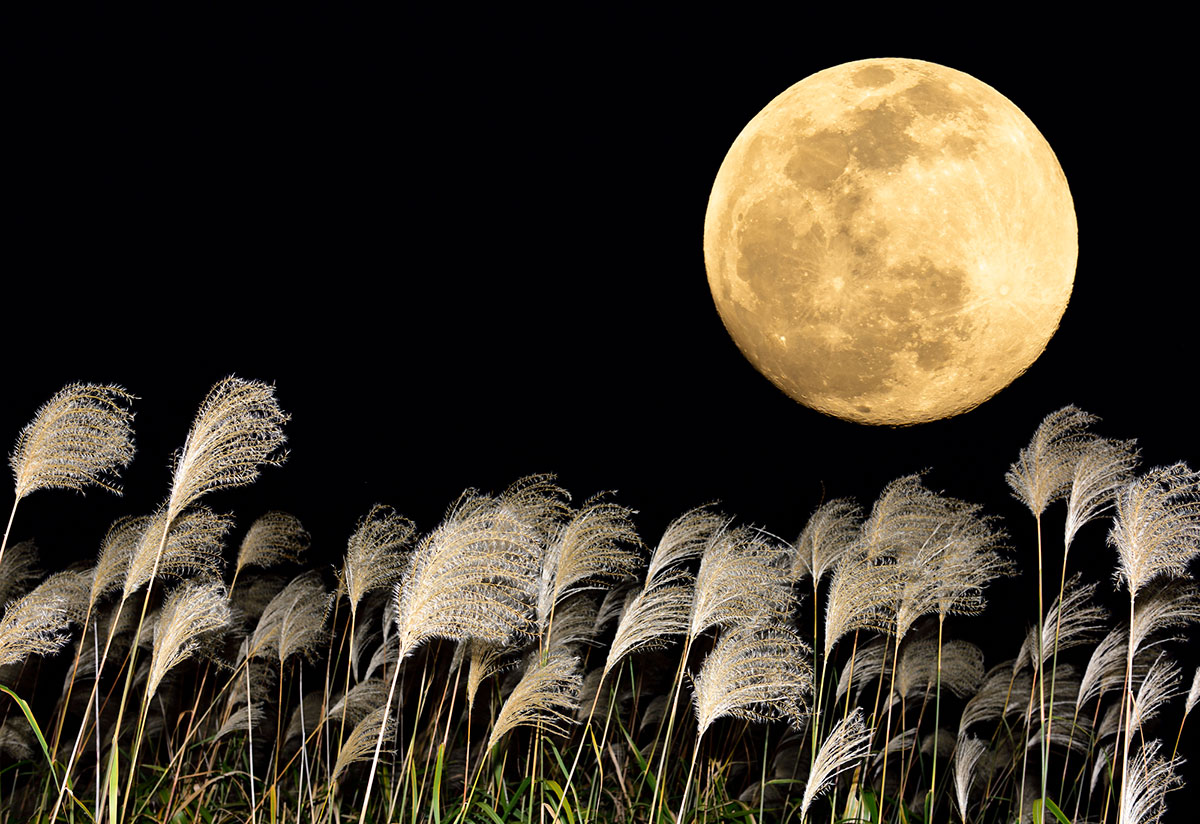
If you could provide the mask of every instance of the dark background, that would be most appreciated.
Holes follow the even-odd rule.
[[[147,512],[168,492],[168,462],[210,385],[228,373],[274,382],[290,422],[290,460],[245,491],[210,495],[207,504],[236,513],[240,529],[268,508],[289,509],[311,529],[319,562],[336,564],[355,523],[376,501],[391,504],[428,530],[465,486],[497,491],[528,472],[554,472],[578,500],[605,489],[633,508],[647,542],[683,510],[707,501],[791,539],[823,498],[852,495],[868,506],[887,480],[928,467],[927,484],[1003,515],[1025,577],[994,588],[989,616],[959,626],[991,643],[989,664],[1016,653],[1023,628],[1035,620],[1033,519],[1010,495],[1003,475],[1044,415],[1070,402],[1103,417],[1100,433],[1139,440],[1147,465],[1200,460],[1194,429],[1193,139],[1182,129],[1193,98],[1182,37],[1125,20],[1090,38],[1021,18],[959,32],[920,18],[855,33],[852,9],[838,26],[731,11],[707,20],[597,10],[583,20],[460,11],[441,18],[286,10],[247,17],[72,16],[3,28],[4,379],[0,437],[10,439],[52,393],[70,380],[118,382],[136,394],[138,456],[125,475],[126,497],[42,490],[21,504],[12,538],[36,537],[50,568],[93,553],[113,517]],[[841,62],[875,56],[906,56],[947,64],[991,84],[1027,113],[1055,150],[1074,194],[1081,244],[1074,294],[1055,338],[1029,371],[989,403],[954,419],[906,429],[869,428],[824,417],[791,401],[751,368],[725,333],[709,296],[700,241],[708,192],[726,150],[746,122],[779,92],[813,72]],[[1098,523],[1080,535],[1071,561],[1109,591],[1115,557]],[[1048,578],[1057,578],[1062,507],[1048,518]]]

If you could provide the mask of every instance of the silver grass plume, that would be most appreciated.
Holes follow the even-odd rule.
[[[182,578],[195,575],[218,577],[222,560],[222,540],[232,525],[231,519],[203,507],[195,507],[172,519],[168,518],[165,510],[161,509],[144,522],[146,527],[131,554],[124,582],[123,598],[127,599],[136,590],[149,581],[156,567],[159,576]]]
[[[711,724],[719,718],[729,716],[749,721],[768,722],[782,719],[796,728],[801,728],[806,710],[804,696],[812,690],[812,675],[808,663],[811,659],[811,650],[799,637],[783,626],[764,624],[739,624],[721,634],[694,681],[695,705],[698,727],[697,737],[702,737]]]
[[[1035,517],[1040,517],[1050,503],[1065,496],[1072,482],[1075,466],[1094,437],[1086,429],[1098,419],[1071,404],[1046,416],[1035,432],[1029,446],[1021,450],[1017,460],[1006,474],[1006,479],[1015,497],[1027,506]]]
[[[201,636],[227,628],[231,619],[231,611],[224,585],[218,582],[201,582],[191,581],[177,587],[167,596],[154,629],[153,647],[147,691],[147,700],[154,694],[166,673],[190,657],[199,648]]]
[[[43,572],[40,566],[39,552],[33,540],[25,540],[11,546],[0,561],[0,603],[6,603],[26,593],[42,579]]]
[[[166,517],[169,523],[206,493],[250,484],[257,479],[262,465],[279,465],[286,459],[284,425],[290,417],[279,408],[273,387],[259,381],[245,380],[232,375],[215,384],[204,400],[183,446],[174,458],[172,487],[166,510]]]
[[[1004,662],[992,668],[985,677],[983,684],[973,697],[964,705],[959,724],[959,739],[963,738],[968,727],[976,723],[998,720],[1007,716],[1027,713],[1033,682],[1031,674],[1018,673],[1014,678],[1012,662]]]
[[[57,653],[70,639],[63,631],[67,625],[66,599],[62,594],[42,584],[22,597],[8,604],[0,621],[0,666],[21,662],[31,655],[49,656]]]
[[[1184,577],[1188,574],[1188,564],[1200,551],[1200,477],[1181,462],[1170,466],[1152,469],[1122,489],[1116,497],[1116,516],[1108,537],[1109,544],[1117,549],[1119,563],[1115,574],[1116,580],[1126,586],[1133,598],[1149,582],[1159,576]]]
[[[77,624],[82,624],[87,614],[89,593],[91,588],[92,575],[90,570],[74,569],[67,569],[48,576],[39,587],[48,596],[62,596],[65,621]]]
[[[308,571],[297,576],[277,595],[266,606],[249,640],[248,654],[253,657],[265,657],[273,654],[281,664],[294,653],[308,651],[323,638],[324,619],[329,598],[318,572]]]
[[[980,738],[972,736],[959,741],[956,749],[954,773],[955,797],[962,820],[966,820],[969,798],[969,793],[975,779],[977,765],[987,749],[987,744]]]
[[[594,587],[605,578],[619,578],[633,573],[640,564],[640,541],[631,519],[633,510],[596,497],[589,500],[565,522],[558,524],[547,546],[542,565],[537,604],[537,619],[541,633],[545,632],[555,606],[571,595],[589,587]]]
[[[826,598],[824,656],[828,659],[835,644],[848,633],[857,630],[892,631],[903,579],[902,569],[892,559],[873,560],[866,551],[856,549],[844,556],[834,569]]]
[[[468,490],[434,531],[426,536],[410,555],[404,578],[396,588],[397,622],[401,659],[408,657],[422,642],[435,637],[461,641],[471,637],[506,646],[514,637],[534,635],[533,605],[543,549],[543,509],[524,499],[528,490],[522,486],[519,501],[495,499]]]
[[[1168,759],[1160,756],[1161,741],[1154,739],[1145,743],[1129,765],[1129,771],[1122,782],[1122,820],[1128,824],[1156,824],[1163,819],[1166,809],[1165,797],[1167,792],[1183,784],[1177,770],[1183,759],[1176,758]]]
[[[343,714],[351,725],[356,725],[372,711],[382,706],[387,698],[388,684],[382,679],[372,679],[356,685],[329,709],[322,721],[342,721]]]
[[[505,662],[505,649],[497,645],[473,640],[465,642],[466,653],[469,657],[468,675],[466,683],[466,688],[469,710],[473,709],[478,692],[483,683],[508,668]]]
[[[859,536],[859,529],[863,514],[860,505],[847,498],[839,498],[824,503],[813,512],[793,547],[791,566],[791,577],[796,581],[809,574],[817,584],[851,548]]]
[[[90,607],[94,608],[101,597],[112,591],[123,587],[128,575],[129,565],[151,522],[150,516],[126,516],[114,521],[109,528],[103,540],[93,575],[89,600]]]
[[[885,639],[875,639],[859,645],[840,673],[835,695],[835,704],[852,688],[855,692],[855,699],[859,696],[872,678],[888,671],[890,658],[893,653],[893,646]]]
[[[636,651],[665,648],[671,636],[683,635],[688,631],[694,594],[694,580],[690,573],[680,569],[666,569],[628,600],[607,655],[604,670],[606,674],[628,655]]]
[[[1086,443],[1074,467],[1069,494],[1067,496],[1067,513],[1064,530],[1064,547],[1069,551],[1075,536],[1080,528],[1112,507],[1118,490],[1128,484],[1140,457],[1134,440],[1120,441],[1101,438],[1096,438]]]
[[[290,579],[279,574],[263,572],[254,576],[231,592],[231,597],[236,619],[240,626],[247,627],[255,625],[270,601],[283,590]]]
[[[1200,621],[1200,593],[1190,580],[1169,580],[1161,585],[1155,586],[1136,601],[1132,628],[1134,655],[1147,646],[1147,641],[1154,635],[1173,628],[1181,628]]]
[[[557,735],[565,734],[567,726],[573,723],[578,706],[578,697],[582,684],[582,677],[579,672],[579,658],[563,650],[552,650],[546,656],[534,658],[498,713],[486,749],[491,750],[510,732],[517,727],[537,724],[544,730]]]
[[[576,595],[563,603],[556,608],[553,625],[545,642],[546,648],[555,649],[568,645],[595,645],[596,603],[594,599],[585,595]]]
[[[686,633],[689,628],[694,592],[694,577],[682,565],[692,560],[703,552],[711,534],[726,527],[727,519],[703,506],[687,512],[669,524],[650,559],[643,588],[628,596],[603,669],[607,673],[626,656],[636,651],[666,647],[669,637]]]
[[[808,810],[814,800],[833,786],[839,775],[855,766],[868,754],[872,732],[864,725],[862,708],[856,707],[850,715],[842,719],[831,731],[819,749],[804,790],[800,819],[806,818]]]
[[[363,597],[372,590],[393,585],[401,576],[407,561],[407,553],[415,536],[416,528],[412,521],[398,514],[389,506],[376,504],[360,522],[349,540],[342,574],[352,612],[356,613],[357,608]]]
[[[948,640],[943,643],[941,653],[941,688],[949,691],[959,699],[974,695],[981,687],[985,674],[983,653],[975,644],[961,640]],[[938,650],[937,637],[917,637],[904,645],[899,659],[896,679],[898,696],[912,697],[921,695],[933,689],[937,680]]]
[[[246,567],[266,568],[285,563],[300,564],[311,542],[311,536],[295,515],[280,511],[269,511],[255,520],[247,531],[240,544],[235,566],[235,577]]]
[[[291,716],[285,731],[284,741],[288,742],[302,738],[307,741],[322,720],[327,698],[322,688],[318,688],[307,693],[292,711]]]
[[[1182,670],[1161,653],[1146,674],[1134,698],[1130,731],[1135,733],[1161,710],[1165,704],[1181,693],[1179,688]]]
[[[709,536],[695,581],[693,602],[688,634],[692,640],[713,627],[726,627],[760,618],[771,619],[789,616],[792,604],[791,584],[785,564],[785,549],[765,534],[750,527],[743,526],[735,528],[728,527],[715,531]]]
[[[1192,683],[1185,702],[1185,716],[1190,714],[1200,700],[1200,667],[1196,668]]]
[[[134,454],[132,423],[133,416],[128,407],[135,397],[119,386],[73,383],[62,388],[36,412],[34,419],[21,430],[10,459],[15,481],[15,496],[18,501],[35,490],[46,488],[84,489],[89,486],[97,486],[120,495],[118,472],[130,463]]]
[[[395,724],[393,719],[387,719],[385,728],[386,706],[381,706],[371,712],[356,725],[343,743],[338,753],[331,776],[331,781],[337,781],[349,766],[358,761],[370,760],[376,749],[376,743],[391,737]]]
[[[260,728],[267,715],[262,702],[242,707],[232,713],[214,736],[214,740],[218,740],[231,733],[246,732],[248,727]]]
[[[1106,609],[1091,603],[1097,584],[1081,584],[1081,574],[1076,573],[1066,584],[1061,602],[1057,599],[1051,607],[1043,624],[1042,638],[1038,638],[1037,627],[1031,628],[1014,661],[1014,672],[1028,664],[1035,667],[1038,656],[1043,664],[1054,654],[1056,643],[1058,652],[1090,643],[1097,632],[1103,628],[1107,614]]]
[[[1056,674],[1054,698],[1052,706],[1047,706],[1047,714],[1055,719],[1056,723],[1050,726],[1050,744],[1061,749],[1071,749],[1084,754],[1089,753],[1092,736],[1091,718],[1075,715],[1075,709],[1080,682],[1074,668],[1060,664],[1059,670]],[[1043,739],[1043,729],[1038,727],[1027,741],[1027,746],[1031,749],[1040,746]],[[1033,708],[1029,709],[1026,721],[1032,722]]]
[[[1123,686],[1126,673],[1126,658],[1128,646],[1128,628],[1122,625],[1110,631],[1094,648],[1083,674],[1076,704],[1077,709],[1081,709],[1083,705],[1094,698],[1099,698],[1106,692],[1119,689]],[[1142,657],[1138,656],[1134,662],[1134,676],[1136,681],[1144,676],[1146,667],[1138,667]]]
[[[912,474],[890,481],[881,492],[861,527],[856,549],[873,561],[894,557],[902,549],[914,549],[927,543],[930,537],[945,529],[947,522],[963,509],[970,506],[961,501],[934,493],[923,485],[920,474]]]

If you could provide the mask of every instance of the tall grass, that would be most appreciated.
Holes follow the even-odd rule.
[[[1200,546],[1200,481],[1182,464],[1135,475],[1134,444],[1091,435],[1096,418],[1069,407],[1048,417],[1007,474],[1010,485],[1036,518],[1036,536],[1016,543],[982,507],[929,489],[920,475],[897,478],[868,508],[841,498],[819,507],[794,543],[705,506],[683,514],[659,537],[638,534],[635,512],[603,495],[578,506],[549,474],[523,478],[498,493],[468,490],[426,531],[386,506],[372,506],[348,537],[344,561],[333,570],[301,569],[310,540],[298,516],[273,511],[244,527],[200,504],[200,497],[255,480],[262,466],[280,463],[285,421],[269,386],[231,377],[212,390],[177,458],[168,501],[152,515],[120,519],[101,537],[95,566],[44,571],[32,544],[13,544],[0,558],[0,681],[6,713],[0,726],[0,817],[7,821],[404,822],[889,821],[1159,821],[1176,786],[1187,718],[1200,699],[1200,673],[1186,683],[1178,643],[1200,618],[1200,599],[1188,569]],[[115,485],[112,474],[127,461],[127,392],[74,385],[55,396],[18,438],[16,500],[41,485]],[[946,619],[983,612],[992,579],[1050,555],[1041,519],[1060,500],[1067,511],[1057,594],[1011,623],[1008,660],[990,661]],[[1129,608],[1114,618],[1096,600],[1098,582],[1067,574],[1067,555],[1089,544],[1110,558]],[[115,431],[66,427],[75,403],[81,422],[99,414]],[[1108,550],[1083,524],[1110,517]]]

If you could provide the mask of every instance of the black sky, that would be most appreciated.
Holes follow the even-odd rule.
[[[998,24],[981,36],[915,35],[889,24],[861,34],[740,11],[698,21],[600,11],[582,22],[505,13],[370,17],[288,10],[244,18],[63,18],[46,25],[5,27],[4,37],[5,381],[0,437],[13,439],[41,402],[69,380],[118,382],[136,394],[138,456],[126,475],[127,496],[39,491],[19,511],[13,538],[36,537],[48,563],[93,554],[113,517],[146,512],[167,493],[168,462],[210,385],[227,373],[274,382],[290,423],[291,460],[247,491],[210,496],[208,504],[235,513],[241,528],[270,507],[291,510],[311,528],[320,557],[338,558],[355,523],[376,502],[389,503],[428,530],[465,486],[497,491],[527,472],[554,472],[578,500],[605,489],[636,510],[648,541],[674,516],[706,500],[790,539],[822,498],[851,495],[868,505],[887,480],[928,467],[927,484],[1003,515],[1022,566],[1033,565],[1032,520],[1010,497],[1003,475],[1044,415],[1070,402],[1103,417],[1102,434],[1140,439],[1147,465],[1200,460],[1193,413],[1194,274],[1190,150],[1176,113],[1192,95],[1170,32],[1144,42],[1133,23],[1112,26],[1106,40]],[[1074,195],[1081,233],[1073,301],[1043,357],[996,399],[955,419],[908,429],[873,429],[826,418],[791,401],[749,367],[725,332],[709,297],[700,242],[708,191],[726,150],[746,122],[779,92],[820,68],[871,56],[904,56],[944,63],[989,83],[1025,111],[1054,147]],[[1095,525],[1078,561],[1107,583],[1114,556]],[[1026,598],[1029,588],[998,590],[1002,620],[1033,621],[1004,599]]]

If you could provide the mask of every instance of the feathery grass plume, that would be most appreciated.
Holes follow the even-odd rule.
[[[274,657],[282,663],[294,652],[304,650],[320,640],[319,635],[323,627],[328,596],[317,571],[309,570],[298,575],[267,604],[250,638],[248,654],[252,657],[266,657],[274,653]],[[315,634],[312,626],[318,611],[320,615],[320,622]]]
[[[577,594],[556,607],[554,620],[548,636],[544,638],[546,648],[560,648],[566,645],[596,645],[596,604],[595,599],[583,594]]]
[[[415,524],[386,505],[376,504],[360,522],[349,540],[343,570],[343,576],[351,609],[355,614],[359,604],[366,593],[377,588],[390,586],[400,579],[407,561],[406,553],[412,543],[416,530]]]
[[[518,726],[539,725],[541,729],[556,735],[565,735],[567,726],[573,723],[578,706],[578,695],[582,686],[582,677],[579,672],[580,659],[565,650],[552,650],[543,657],[534,656],[522,677],[508,697],[496,718],[487,746],[489,752],[510,732]]]
[[[1056,639],[1058,652],[1090,643],[1097,632],[1103,628],[1107,613],[1104,608],[1091,603],[1097,584],[1081,584],[1082,576],[1077,573],[1067,581],[1062,602],[1056,600],[1046,615],[1040,638],[1036,627],[1031,628],[1013,664],[1014,672],[1031,663],[1036,669],[1039,659],[1043,664],[1054,654]]]
[[[1145,742],[1129,766],[1129,770],[1122,783],[1122,810],[1126,824],[1156,824],[1162,820],[1166,810],[1165,796],[1169,791],[1183,784],[1177,769],[1183,760],[1176,758],[1168,759],[1159,755],[1161,741],[1154,739]]]
[[[74,569],[67,569],[48,576],[39,587],[47,595],[57,595],[63,598],[64,617],[67,622],[81,625],[87,615],[89,594],[91,589],[92,574],[90,570]]]
[[[290,417],[279,408],[273,387],[259,381],[245,380],[232,375],[216,383],[202,404],[182,448],[174,457],[172,487],[166,510],[168,523],[208,492],[247,485],[258,479],[262,465],[279,465],[286,459],[284,425]]]
[[[1021,450],[1017,460],[1006,474],[1006,480],[1016,498],[1026,505],[1035,517],[1040,517],[1050,503],[1065,496],[1072,483],[1076,464],[1094,438],[1086,429],[1099,419],[1071,404],[1048,415],[1038,427],[1028,447]]]
[[[732,528],[728,527],[710,533],[695,581],[692,611],[688,634],[693,639],[712,627],[725,627],[759,618],[781,618],[790,614],[792,604],[791,585],[786,566],[786,550],[760,531],[746,526]]]
[[[89,604],[94,609],[99,599],[111,591],[122,588],[128,576],[129,565],[137,549],[151,524],[151,516],[125,516],[118,519],[111,524],[102,542],[92,581]]]
[[[177,587],[167,595],[153,633],[153,650],[147,687],[147,700],[154,694],[166,673],[190,657],[199,648],[201,636],[224,629],[230,624],[232,614],[223,583],[215,582],[189,581]]]
[[[1170,466],[1151,469],[1118,492],[1116,499],[1116,516],[1108,537],[1109,544],[1117,549],[1119,563],[1115,575],[1116,580],[1126,586],[1133,598],[1149,582],[1160,576],[1186,577],[1189,562],[1200,552],[1200,476],[1181,462]]]
[[[250,578],[244,585],[230,592],[235,620],[240,627],[249,628],[256,625],[266,607],[274,597],[282,591],[290,579],[282,575],[274,573],[259,573]]]
[[[194,507],[173,520],[167,517],[165,510],[161,509],[144,522],[145,528],[130,557],[124,583],[123,598],[127,598],[144,584],[149,582],[157,567],[157,575],[180,578],[196,575],[218,577],[222,558],[222,540],[232,525],[232,520],[203,507]]]
[[[1085,443],[1083,450],[1074,466],[1067,502],[1067,513],[1064,530],[1064,546],[1068,552],[1080,528],[1112,507],[1118,490],[1129,483],[1139,460],[1139,453],[1134,440],[1122,441],[1100,438],[1096,438]]]
[[[214,740],[218,740],[232,733],[245,732],[249,726],[260,728],[267,716],[262,702],[244,706],[231,714],[214,735]]]
[[[1124,685],[1128,639],[1128,628],[1122,625],[1110,631],[1094,648],[1083,674],[1077,699],[1076,710],[1081,709],[1083,705],[1094,698],[1098,698],[1106,692],[1120,688]],[[1144,677],[1146,667],[1137,670],[1137,663],[1142,658],[1135,658],[1135,678]]]
[[[299,564],[311,543],[311,536],[295,515],[280,511],[269,511],[255,520],[246,533],[240,545],[235,565],[234,580],[245,567],[265,568],[287,563]]]
[[[678,569],[666,569],[661,572],[654,581],[628,599],[609,649],[604,668],[606,674],[628,655],[636,651],[666,648],[672,636],[682,635],[688,632],[694,593],[694,580],[688,572]]]
[[[468,490],[434,531],[425,537],[410,555],[403,581],[396,588],[398,637],[402,660],[428,639],[439,637],[460,641],[472,638],[506,646],[514,636],[533,636],[535,627],[532,612],[541,561],[545,509],[530,501],[530,487],[524,486],[503,502]]]
[[[469,710],[473,712],[474,704],[479,690],[484,682],[508,668],[504,662],[505,649],[497,645],[471,640],[464,642],[466,653],[469,657],[468,675],[466,683],[466,688]]]
[[[1136,733],[1163,708],[1165,704],[1181,693],[1180,689],[1181,669],[1161,652],[1145,675],[1134,699],[1130,729],[1131,733]]]
[[[638,587],[638,581],[632,576],[627,576],[612,588],[606,590],[597,609],[594,627],[595,634],[600,634],[608,624],[619,619],[634,590]]]
[[[8,604],[0,621],[0,666],[21,662],[31,655],[49,656],[58,652],[70,638],[63,632],[67,625],[67,605],[65,596],[54,587],[42,584],[20,598]]]
[[[977,646],[969,642],[958,640],[949,640],[942,645],[941,656],[941,687],[948,690],[957,697],[964,698],[975,694],[981,687],[985,677],[983,652]],[[936,636],[915,638],[903,646],[898,664],[897,675],[897,698],[919,696],[933,689],[937,681],[938,645]]]
[[[372,711],[382,706],[387,697],[388,683],[382,679],[372,679],[356,685],[345,695],[329,708],[322,721],[341,721],[343,714],[351,725],[355,725]]]
[[[835,644],[848,633],[857,630],[870,630],[887,633],[892,631],[903,579],[902,569],[890,559],[873,560],[866,551],[856,549],[845,556],[835,567],[830,582],[826,601],[824,655],[828,659]]]
[[[1050,726],[1050,744],[1063,750],[1072,749],[1085,755],[1089,752],[1091,737],[1091,723],[1090,718],[1075,716],[1074,711],[1079,690],[1080,682],[1075,667],[1060,665],[1056,677],[1056,686],[1052,706],[1047,706],[1047,714],[1056,719],[1056,723]],[[1027,748],[1040,747],[1043,739],[1043,729],[1039,727],[1030,737],[1027,742]],[[1027,710],[1027,720],[1032,724],[1033,708]]]
[[[394,720],[386,718],[387,705],[379,707],[372,711],[357,724],[346,738],[338,752],[330,778],[331,782],[337,782],[349,766],[356,762],[370,760],[376,751],[376,742],[392,738],[395,725]]]
[[[327,703],[327,698],[323,687],[308,692],[292,711],[283,739],[286,744],[296,740],[307,741],[322,721]]]
[[[697,737],[701,737],[717,718],[731,716],[744,720],[766,722],[783,719],[796,729],[801,728],[806,710],[804,696],[812,690],[811,650],[798,636],[783,626],[766,623],[738,624],[721,634],[694,681],[695,709],[698,726]]]
[[[861,527],[856,549],[873,561],[893,557],[902,549],[914,549],[927,543],[931,536],[938,534],[955,515],[965,509],[974,512],[977,508],[956,499],[937,494],[924,486],[920,474],[911,474],[889,482],[881,492]]]
[[[1196,668],[1192,683],[1185,702],[1185,715],[1189,715],[1190,713],[1200,701],[1200,667]]]
[[[855,700],[861,695],[870,681],[888,670],[893,647],[884,639],[874,639],[858,646],[842,668],[835,693],[835,705],[852,688],[855,692]]]
[[[325,625],[331,602],[331,595],[326,592],[319,575],[314,572],[310,577],[294,579],[302,582],[296,586],[295,595],[280,615],[277,650],[278,658],[281,667],[294,655],[301,655],[310,660],[319,650],[327,638]]]
[[[862,708],[856,707],[851,714],[837,723],[821,745],[810,772],[810,776],[803,794],[800,819],[804,819],[813,801],[832,787],[840,774],[853,767],[868,754],[872,732],[864,725]]]
[[[43,575],[38,550],[33,540],[24,540],[10,547],[0,563],[0,604],[6,603],[24,594],[40,581]]]
[[[791,566],[791,577],[796,581],[809,574],[812,578],[815,586],[838,562],[851,548],[859,537],[859,530],[863,515],[861,506],[847,498],[839,498],[824,503],[812,513],[792,549]]]
[[[954,773],[955,797],[962,820],[966,822],[970,790],[975,780],[976,770],[978,763],[988,748],[986,742],[974,736],[959,741],[956,749]]]
[[[627,655],[636,651],[666,647],[670,636],[686,634],[689,628],[694,594],[694,579],[690,573],[680,567],[703,552],[712,534],[725,528],[729,522],[726,518],[703,506],[688,511],[669,524],[650,558],[643,587],[638,592],[627,597],[606,661],[604,670],[606,674]]]
[[[64,387],[35,412],[35,418],[22,429],[10,458],[15,484],[14,492],[18,501],[34,491],[45,488],[63,488],[83,491],[87,486],[98,486],[116,494],[121,492],[118,481],[119,471],[130,463],[134,454],[131,402],[137,398],[119,386],[75,383]]]
[[[571,595],[596,584],[602,578],[618,578],[633,573],[640,564],[640,541],[631,519],[633,510],[596,497],[588,501],[565,522],[558,524],[547,546],[543,560],[537,602],[537,619],[542,634],[547,630],[555,606]]]
[[[1156,585],[1138,599],[1135,606],[1132,628],[1132,642],[1135,655],[1146,646],[1149,639],[1160,632],[1174,628],[1181,628],[1200,621],[1200,591],[1188,580],[1168,580],[1160,585]]]
[[[1033,685],[1033,676],[1021,673],[1014,676],[1012,662],[1003,662],[990,670],[985,677],[983,684],[973,697],[965,704],[959,720],[959,739],[963,738],[967,729],[973,724],[996,720],[1013,715],[1029,713],[1029,699]]]

